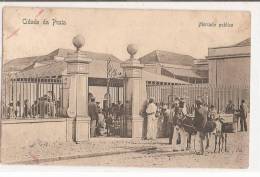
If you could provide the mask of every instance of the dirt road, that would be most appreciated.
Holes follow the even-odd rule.
[[[166,139],[159,139],[155,141],[147,142],[149,141],[144,141],[145,145],[149,144],[149,146],[154,148],[147,150],[135,152],[135,147],[140,149],[142,146],[141,142],[124,147],[127,148],[131,148],[134,150],[124,153],[104,154],[100,156],[84,158],[73,159],[60,161],[48,162],[42,164],[49,165],[73,165],[96,166],[122,166],[145,167],[184,167],[188,168],[193,167],[224,168],[248,168],[248,133],[241,132],[237,133],[228,135],[228,143],[227,147],[228,151],[219,153],[213,153],[214,139],[213,135],[211,138],[211,143],[210,147],[204,155],[196,155],[193,150],[189,151],[181,152],[171,152],[171,146],[167,144],[168,140]]]

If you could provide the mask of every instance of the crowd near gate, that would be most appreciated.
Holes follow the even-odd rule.
[[[1,102],[1,115],[2,119],[39,119],[54,118],[67,117],[66,110],[67,108],[64,103],[68,99],[68,95],[64,93],[66,82],[62,76],[37,76],[37,75],[29,77],[21,74],[4,74],[2,77],[2,82],[1,93],[2,97]],[[94,90],[103,90],[102,93],[106,93],[100,105],[103,109],[103,112],[107,115],[109,113],[113,118],[113,124],[111,128],[113,129],[111,136],[116,136],[125,137],[127,128],[126,113],[126,109],[125,94],[126,90],[124,81],[126,82],[125,78],[113,78],[108,82],[104,79],[89,78],[88,82],[89,88],[94,88]]]
[[[125,111],[126,113],[126,106],[125,108],[126,103],[125,98],[126,90],[125,86],[126,78],[121,77],[123,78],[109,78],[111,79],[103,78],[89,78],[88,82],[89,90],[89,97],[95,97],[97,102],[102,109],[102,112],[106,118],[106,119],[110,116],[113,120],[111,124],[111,132],[110,136],[117,136],[124,137],[126,136],[127,124],[126,116]]]
[[[201,84],[197,84],[179,85],[171,84],[156,82],[147,82],[146,85],[147,94],[148,98],[153,97],[157,104],[171,104],[175,98],[184,98],[187,104],[187,107],[192,109],[195,105],[195,100],[199,98],[208,106],[214,105],[216,109],[219,113],[224,112],[227,105],[230,99],[238,110],[242,100],[245,100],[250,107],[250,89],[248,85],[223,85]]]
[[[16,119],[39,118],[55,118],[63,116],[63,99],[64,101],[63,92],[63,81],[62,77],[40,77],[36,76],[32,77],[24,77],[21,75],[7,74],[2,77],[2,82],[1,93],[2,97],[1,102],[1,115],[2,119]]]

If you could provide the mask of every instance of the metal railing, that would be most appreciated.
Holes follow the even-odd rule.
[[[1,113],[2,119],[16,119],[39,118],[53,118],[62,116],[63,108],[63,82],[62,77],[30,77],[32,78],[21,77],[21,75],[7,74],[2,77],[2,88]]]
[[[195,104],[195,100],[199,98],[203,100],[205,104],[210,105],[214,105],[218,112],[224,112],[227,105],[230,100],[232,101],[236,109],[239,109],[242,100],[246,101],[248,106],[250,106],[250,87],[247,85],[221,85],[201,84],[179,85],[155,83],[147,83],[146,86],[147,94],[148,98],[153,97],[156,103],[161,104],[169,104],[173,102],[176,97],[183,98],[185,99],[187,106],[193,109]]]

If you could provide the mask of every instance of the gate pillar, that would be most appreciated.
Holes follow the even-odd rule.
[[[82,36],[79,35],[73,38],[73,45],[78,49],[64,60],[67,62],[67,72],[70,78],[69,97],[69,107],[67,111],[68,116],[74,119],[72,125],[72,137],[76,143],[89,140],[90,136],[90,119],[88,115],[88,78],[89,64],[92,60],[80,52],[80,48],[84,45],[85,41]]]
[[[125,106],[131,110],[126,109],[127,127],[127,137],[138,138],[142,138],[143,128],[143,119],[141,115],[140,115],[142,107],[144,94],[143,96],[142,71],[142,70],[144,66],[139,63],[141,62],[133,57],[137,53],[137,49],[135,45],[131,44],[127,46],[127,51],[130,55],[130,59],[129,59],[121,64],[125,77],[127,78],[125,84],[125,101],[126,105]]]

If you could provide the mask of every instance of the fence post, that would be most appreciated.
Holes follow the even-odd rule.
[[[75,118],[75,126],[72,126],[73,128],[72,132],[75,132],[75,135],[74,135],[76,143],[89,140],[90,136],[90,119],[88,115],[88,67],[89,64],[92,60],[88,58],[78,50],[84,45],[85,39],[79,35],[73,38],[73,44],[77,49],[77,51],[67,57],[65,60],[67,63],[67,71],[70,76],[70,80],[69,101],[69,107],[67,112],[69,117]]]
[[[143,132],[143,119],[140,114],[143,104],[142,106],[145,97],[146,97],[144,93],[146,84],[142,82],[142,68],[144,67],[140,62],[140,61],[134,58],[134,56],[137,52],[137,48],[132,44],[128,45],[127,50],[130,55],[130,59],[129,59],[123,63],[122,63],[121,67],[122,67],[124,72],[127,79],[126,83],[126,93],[125,97],[126,101],[130,104],[131,109],[131,113],[125,113],[128,115],[127,118],[127,135],[128,137],[137,138],[142,138]]]

